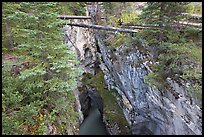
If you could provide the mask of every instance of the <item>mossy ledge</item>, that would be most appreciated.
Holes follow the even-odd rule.
[[[103,109],[104,114],[103,117],[106,124],[108,128],[112,128],[116,123],[118,125],[119,129],[117,134],[128,134],[129,128],[128,124],[124,116],[123,111],[121,107],[118,103],[116,99],[116,95],[118,97],[117,91],[115,90],[110,90],[105,89],[105,85],[104,76],[103,72],[101,70],[95,75],[93,75],[89,73],[86,73],[84,78],[82,79],[83,85],[83,86],[88,85],[95,88],[98,93],[99,93],[103,100],[104,110]],[[78,91],[83,92],[83,88],[84,87],[78,89],[80,90]]]

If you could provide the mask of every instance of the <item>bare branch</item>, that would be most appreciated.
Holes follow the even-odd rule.
[[[63,19],[91,19],[91,16],[77,16],[63,15],[59,15],[58,18]],[[101,19],[106,19],[103,17],[101,17]]]

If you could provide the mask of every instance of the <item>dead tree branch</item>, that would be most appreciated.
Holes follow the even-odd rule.
[[[107,26],[95,25],[91,25],[76,23],[67,23],[66,25],[74,26],[88,28],[94,29],[98,29],[110,31],[127,32],[125,33],[137,33],[138,31],[130,29],[120,28],[111,27]]]

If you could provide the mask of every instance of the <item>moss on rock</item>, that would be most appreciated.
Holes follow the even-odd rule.
[[[117,94],[115,90],[108,91],[108,90],[104,88],[105,83],[104,79],[104,75],[102,71],[98,71],[100,72],[95,75],[93,75],[87,74],[88,79],[84,80],[83,81],[83,85],[89,85],[95,88],[102,98],[103,99],[104,109],[104,120],[106,124],[110,127],[112,127],[116,122],[119,127],[119,134],[127,134],[128,132],[128,128],[127,130],[128,124],[124,116],[122,108],[119,105],[116,99],[116,96]]]

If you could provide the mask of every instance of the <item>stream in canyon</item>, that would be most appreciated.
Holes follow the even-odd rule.
[[[95,76],[99,68],[103,73],[103,78],[105,81],[105,85],[109,91],[113,89],[116,90],[118,95],[120,96],[119,103],[121,107],[125,118],[130,128],[130,134],[139,135],[173,135],[171,134],[180,135],[198,135],[202,134],[202,109],[196,105],[191,103],[191,99],[187,95],[184,82],[184,86],[180,85],[172,79],[168,78],[169,89],[165,89],[162,91],[153,86],[150,86],[145,83],[144,78],[147,74],[151,72],[149,65],[156,63],[151,61],[152,55],[148,52],[142,52],[139,46],[130,47],[129,51],[126,55],[124,52],[128,47],[122,44],[120,48],[116,48],[114,52],[119,57],[114,60],[109,48],[105,44],[100,31],[95,31],[85,28],[66,26],[65,33],[68,38],[65,38],[66,44],[76,51],[81,62],[80,66],[84,71],[85,74],[89,73]],[[86,115],[80,127],[80,134],[107,134],[105,129],[107,129],[109,134],[121,134],[118,132],[111,132],[111,128],[107,126],[107,121],[102,119],[107,113],[103,112],[103,106],[101,110],[93,107],[89,107],[90,113],[86,112]],[[86,24],[90,22],[86,20],[73,20],[73,22],[78,22]],[[112,125],[116,125],[115,130],[118,130],[119,121],[112,121]],[[148,51],[148,47],[141,41],[143,48]],[[85,93],[80,100],[86,100]],[[83,106],[85,103],[82,101],[79,105]],[[84,113],[86,109],[81,109],[82,113]],[[79,96],[83,94],[83,88]]]
[[[88,115],[83,122],[80,127],[80,133],[78,134],[83,135],[108,135],[108,133],[105,125],[102,118],[103,117],[100,112],[96,106],[91,106],[90,111],[89,109],[89,113]]]

